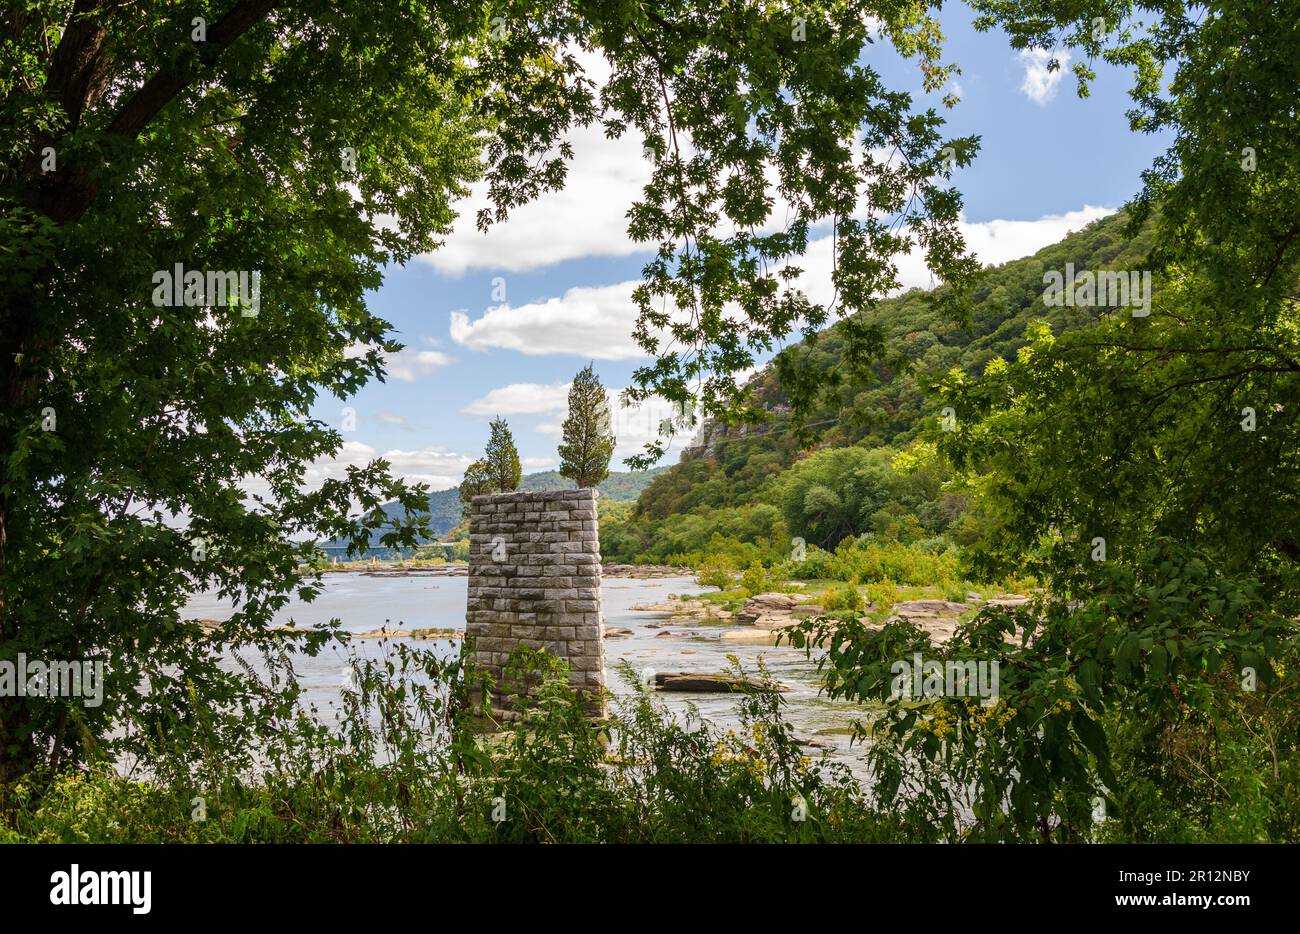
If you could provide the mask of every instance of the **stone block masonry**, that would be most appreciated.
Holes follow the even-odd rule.
[[[499,687],[492,697],[493,714],[505,720],[517,716],[515,697],[535,691],[535,682],[507,685],[504,674],[511,653],[519,646],[543,649],[569,663],[571,685],[589,696],[592,715],[604,716],[603,701],[599,700],[605,686],[604,642],[600,587],[601,571],[595,490],[584,490],[489,494],[474,497],[471,503],[469,569],[466,634],[474,642],[473,666],[489,674]]]

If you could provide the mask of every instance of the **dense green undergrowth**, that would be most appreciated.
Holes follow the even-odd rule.
[[[865,807],[862,789],[842,764],[806,755],[781,717],[778,694],[737,695],[738,726],[725,730],[692,716],[672,717],[630,670],[623,673],[630,690],[613,701],[608,720],[593,722],[568,684],[562,664],[537,653],[527,663],[547,672],[528,718],[497,732],[485,732],[483,717],[465,706],[465,681],[460,663],[398,644],[384,661],[355,663],[355,684],[344,691],[345,705],[332,728],[307,712],[275,718],[239,749],[193,755],[216,739],[200,727],[174,731],[154,779],[126,778],[105,765],[60,775],[48,784],[37,778],[20,786],[0,836],[6,842],[658,842],[876,840],[897,839],[897,822]]]
[[[823,663],[829,695],[869,702],[856,751],[869,762],[868,780],[827,755],[810,756],[783,717],[779,693],[736,694],[735,726],[723,729],[692,714],[671,714],[629,668],[605,721],[591,721],[559,662],[539,652],[518,663],[544,674],[527,719],[486,732],[481,714],[468,708],[467,675],[459,659],[395,643],[381,660],[354,661],[354,678],[332,723],[268,681],[264,708],[247,717],[240,738],[201,718],[160,728],[150,775],[126,775],[102,761],[54,776],[35,774],[12,791],[0,828],[2,842],[687,842],[1300,841],[1300,723],[1292,626],[1256,615],[1245,597],[1235,630],[1212,630],[1194,612],[1186,624],[1164,617],[1147,627],[1183,644],[1183,654],[1156,663],[1154,636],[1116,626],[1120,607],[1102,602],[1084,614],[994,610],[964,624],[946,648],[906,623],[864,629],[850,612],[803,623],[789,638],[830,647]],[[918,650],[940,659],[987,653],[993,641],[1003,646],[1002,691],[992,703],[889,696],[885,661]],[[1112,648],[1096,672],[1069,665],[1073,645],[1099,642]],[[1245,693],[1233,673],[1244,658],[1261,666],[1263,681]],[[1195,580],[1188,587],[1212,605],[1217,590]],[[1041,624],[1038,639],[1017,643],[1013,637]]]

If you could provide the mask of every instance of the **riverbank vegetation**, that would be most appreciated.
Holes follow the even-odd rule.
[[[546,673],[529,717],[492,734],[465,704],[467,677],[456,656],[395,644],[382,660],[358,661],[334,718],[290,704],[283,689],[266,683],[259,717],[247,719],[237,742],[222,722],[202,717],[161,727],[152,749],[153,778],[125,777],[104,761],[54,775],[33,775],[15,788],[13,807],[0,824],[0,842],[902,842],[1042,841],[1251,842],[1298,839],[1300,807],[1292,791],[1300,777],[1296,721],[1285,712],[1295,700],[1270,687],[1246,698],[1225,671],[1199,687],[1183,665],[1149,679],[1143,665],[1075,678],[1071,692],[1042,691],[1060,657],[1056,648],[1037,646],[1013,652],[1011,681],[992,705],[950,699],[926,706],[875,704],[870,757],[876,781],[864,784],[836,761],[806,747],[782,717],[779,693],[736,694],[738,726],[723,730],[693,715],[672,715],[629,668],[606,721],[593,722],[556,661],[539,655],[520,660],[521,667]],[[833,693],[880,697],[881,659],[919,647],[915,633],[895,625],[876,648],[851,660],[865,687],[832,680]],[[1092,698],[1114,679],[1134,703],[1113,703],[1092,729],[1080,729]],[[955,657],[1002,633],[1005,617],[966,630]],[[1015,785],[1007,760],[1026,770],[1027,781]],[[1109,787],[1100,799],[1090,783],[1101,775]]]
[[[559,663],[542,655],[522,658],[519,667],[544,672],[544,680],[528,719],[491,734],[483,732],[484,721],[467,706],[466,675],[457,658],[396,644],[381,662],[358,662],[333,723],[285,703],[283,690],[266,690],[260,726],[233,747],[221,724],[203,719],[169,725],[155,750],[156,780],[125,779],[105,764],[52,777],[34,777],[16,790],[17,806],[0,828],[0,842],[667,842],[883,840],[897,833],[897,822],[862,808],[862,791],[843,766],[807,754],[780,715],[778,694],[738,695],[739,724],[725,731],[695,717],[673,718],[631,670],[621,672],[626,686],[606,721],[593,723]]]

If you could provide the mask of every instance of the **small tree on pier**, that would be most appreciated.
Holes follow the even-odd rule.
[[[561,460],[560,475],[575,481],[579,488],[596,487],[608,474],[608,469],[615,445],[606,391],[590,364],[577,374],[570,388],[568,399],[568,414],[563,424],[562,442],[558,450]]]
[[[490,437],[484,458],[490,477],[493,492],[509,492],[517,489],[521,479],[521,462],[508,423],[498,416],[490,424]]]

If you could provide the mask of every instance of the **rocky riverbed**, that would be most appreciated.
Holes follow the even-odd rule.
[[[458,640],[464,637],[464,630],[447,628],[418,628],[412,629],[393,627],[381,627],[373,629],[345,633],[349,639],[377,639],[448,640]],[[200,618],[185,621],[199,625],[206,637],[216,633],[223,623],[213,619]],[[292,626],[275,626],[270,628],[270,632],[289,634],[301,634],[305,632],[303,628]]]
[[[635,606],[633,610],[665,614],[670,618],[663,625],[736,625],[720,634],[721,639],[739,644],[777,644],[780,630],[806,619],[823,615],[826,611],[808,595],[771,592],[748,597],[741,609],[733,612],[704,597],[671,595],[665,602]],[[1018,606],[1030,601],[1029,595],[1006,595],[985,601],[976,594],[969,594],[967,603],[932,598],[893,603],[886,622],[905,619],[929,634],[936,644],[942,644],[951,638],[963,616],[987,605]],[[865,614],[861,622],[877,629],[882,625]],[[874,613],[876,605],[868,602],[863,613]]]
[[[468,565],[464,563],[426,564],[415,563],[410,565],[401,562],[391,563],[358,564],[346,565],[333,565],[323,569],[324,574],[355,574],[367,577],[382,578],[405,577],[431,577],[435,578],[468,576]]]
[[[602,578],[654,580],[689,576],[694,572],[689,568],[677,566],[654,565],[608,564],[602,564]]]

